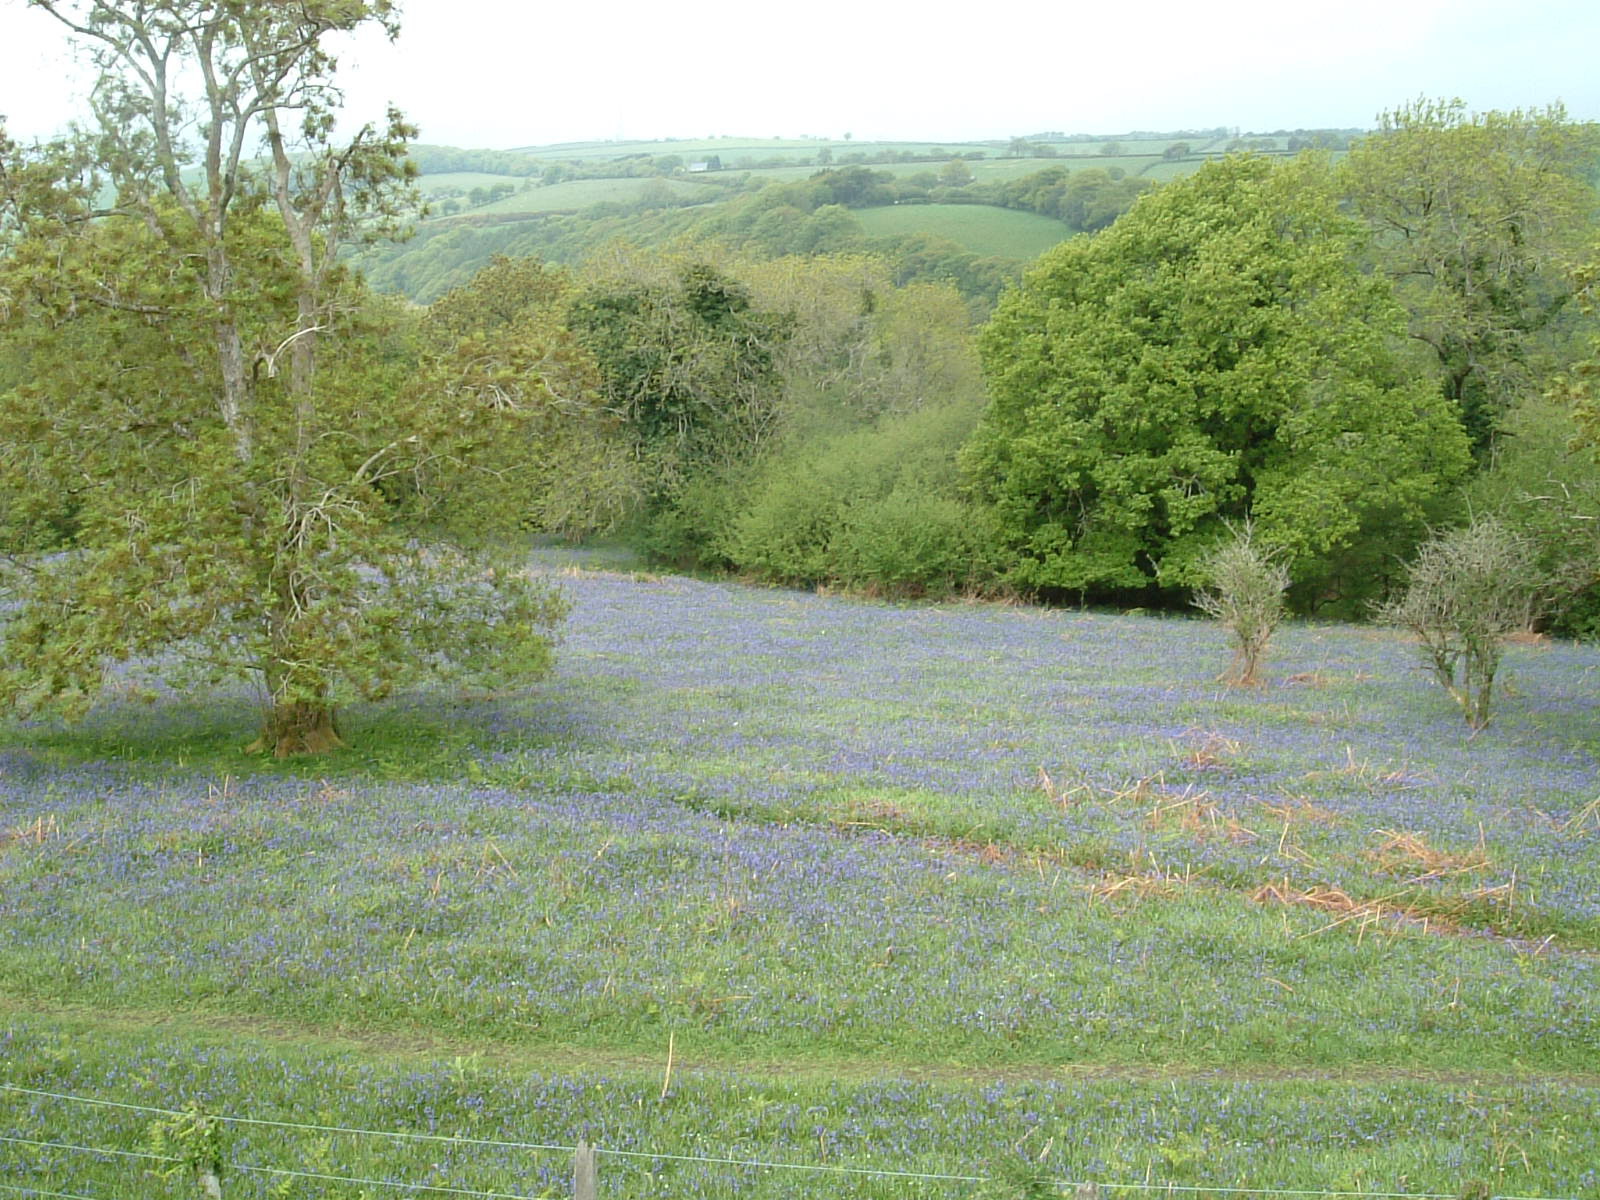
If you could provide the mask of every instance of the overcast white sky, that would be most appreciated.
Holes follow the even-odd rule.
[[[372,37],[346,44],[341,68],[351,116],[376,120],[391,99],[421,126],[423,142],[497,148],[591,139],[774,135],[947,140],[1002,138],[1048,130],[1112,135],[1134,129],[1368,127],[1378,112],[1420,96],[1464,98],[1473,109],[1528,107],[1563,100],[1575,118],[1600,119],[1600,0],[1356,0],[1313,4],[1303,0],[1102,0],[1093,4],[1011,0],[951,5],[939,0],[816,0],[778,5],[755,0],[535,4],[527,0],[404,0],[405,28],[397,46]],[[0,113],[18,138],[49,135],[77,110],[85,86],[57,25],[19,0],[0,0]]]

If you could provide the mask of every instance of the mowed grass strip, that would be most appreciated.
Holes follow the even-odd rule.
[[[1600,1127],[1592,1119],[1600,1094],[1591,1083],[1389,1076],[1370,1080],[1295,1076],[1062,1074],[1027,1079],[995,1070],[970,1076],[704,1069],[691,1031],[676,1037],[670,1077],[665,1045],[648,1061],[583,1065],[567,1057],[544,1061],[495,1044],[354,1046],[336,1037],[267,1036],[189,1027],[179,1020],[142,1028],[67,1016],[10,1021],[0,1035],[0,1084],[170,1110],[192,1103],[209,1113],[282,1124],[224,1125],[225,1194],[241,1198],[281,1194],[285,1180],[262,1169],[528,1195],[570,1195],[572,1158],[561,1150],[521,1149],[511,1143],[567,1147],[584,1138],[636,1158],[601,1155],[602,1194],[620,1197],[969,1197],[970,1182],[906,1179],[905,1173],[990,1177],[1028,1165],[1055,1180],[1186,1187],[1191,1195],[1223,1197],[1211,1188],[1457,1194],[1478,1183],[1500,1195],[1587,1196],[1600,1184]],[[15,1138],[147,1153],[159,1115],[0,1090],[0,1124]],[[188,1195],[188,1179],[156,1179],[153,1163],[12,1144],[0,1145],[0,1169],[13,1185],[89,1195]],[[313,1127],[408,1133],[441,1140],[403,1140]]]

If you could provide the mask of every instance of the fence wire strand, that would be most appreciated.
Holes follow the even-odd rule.
[[[982,1183],[986,1177],[964,1175],[908,1172],[824,1164],[798,1164],[719,1157],[683,1155],[636,1151],[614,1150],[596,1146],[593,1151],[598,1155],[627,1158],[719,1165],[727,1165],[775,1169],[832,1173],[890,1178],[908,1178],[925,1180]],[[1431,1200],[1431,1198],[1415,1197],[1411,1200]]]
[[[616,1158],[833,1174],[877,1178],[972,1183],[988,1182],[984,1176],[901,1171],[840,1165],[792,1163],[613,1149],[595,1146],[593,1153]],[[1177,1194],[1211,1194],[1302,1198],[1321,1197],[1336,1200],[1456,1200],[1451,1194],[1368,1192],[1200,1185],[1074,1181],[1057,1179],[1050,1181],[1057,1187]],[[226,1124],[476,1147],[573,1154],[577,1146],[511,1141],[302,1123],[217,1114],[216,1119]],[[245,1172],[483,1198],[490,1200],[534,1200],[521,1195],[304,1172],[285,1169],[231,1164],[232,1169]],[[175,1110],[0,1084],[0,1092],[47,1098],[65,1102],[167,1116],[183,1115]],[[171,1162],[179,1160],[139,1152],[45,1142],[0,1136],[0,1142]],[[73,1200],[93,1199],[0,1184],[0,1190]],[[1489,1200],[1576,1200],[1572,1197],[1529,1197],[1495,1193]]]
[[[16,1144],[37,1148],[46,1148],[172,1163],[184,1161],[177,1158],[145,1152],[44,1141],[38,1141],[10,1136],[0,1135],[0,1143]]]
[[[0,1192],[7,1192],[27,1196],[49,1198],[49,1200],[101,1200],[96,1197],[90,1197],[75,1193],[67,1193],[32,1187],[0,1183]]]
[[[175,1117],[184,1115],[176,1110],[59,1093],[7,1084],[0,1084],[0,1091],[53,1099],[88,1105]]]

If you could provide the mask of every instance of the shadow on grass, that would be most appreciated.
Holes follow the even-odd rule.
[[[322,755],[279,759],[245,750],[257,733],[261,718],[259,702],[236,690],[201,701],[174,698],[150,703],[117,703],[101,706],[77,724],[54,720],[0,723],[0,750],[14,750],[57,764],[114,763],[139,771],[324,779],[357,777],[404,782],[479,778],[484,762],[588,743],[605,725],[580,691],[560,688],[489,697],[453,698],[430,693],[403,696],[381,703],[356,704],[340,711],[339,726],[349,748]]]

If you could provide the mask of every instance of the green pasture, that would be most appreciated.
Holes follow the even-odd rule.
[[[424,174],[417,179],[417,186],[427,195],[454,190],[464,196],[475,187],[487,188],[499,184],[509,184],[519,189],[529,181],[522,177],[479,172],[444,172]]]
[[[667,187],[674,196],[694,200],[716,198],[716,192],[709,195],[702,185],[674,179],[633,178],[568,181],[548,186],[536,186],[518,191],[495,202],[463,211],[460,218],[578,212],[602,203],[634,204],[651,190]]]
[[[859,210],[854,214],[869,236],[883,236],[924,233],[951,239],[976,254],[1026,260],[1031,260],[1069,235],[1067,228],[1059,221],[1033,213],[981,205],[902,204]]]
[[[879,142],[836,139],[770,138],[730,136],[701,139],[626,140],[520,147],[513,151],[541,159],[602,161],[647,155],[653,157],[678,154],[687,161],[717,155],[727,164],[731,158],[813,157],[826,147],[837,158],[844,154],[863,153],[872,156],[889,151],[925,154],[937,148],[956,153],[964,151],[984,151],[992,155],[1003,150],[1005,143],[921,142]]]

